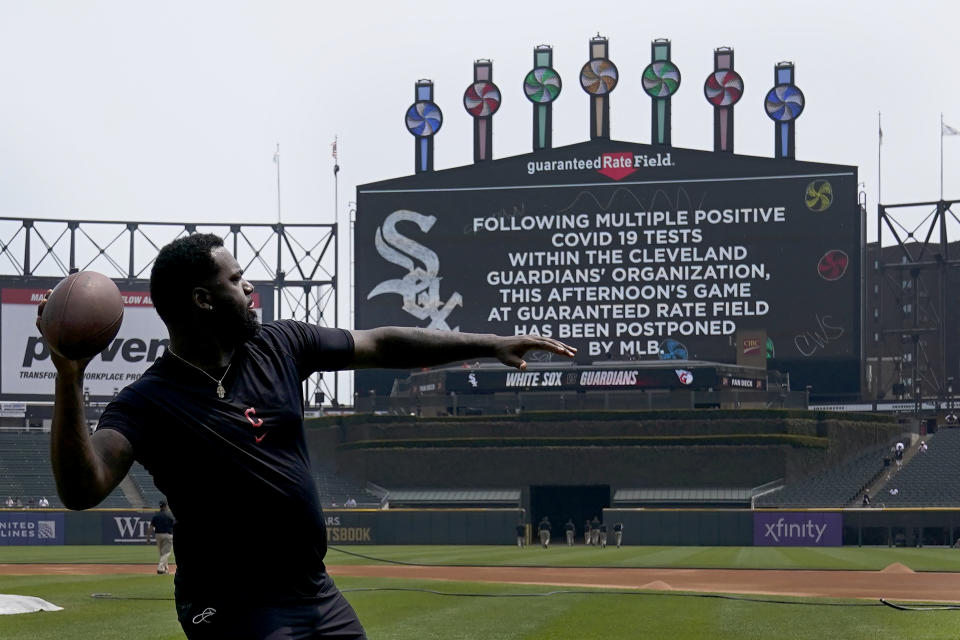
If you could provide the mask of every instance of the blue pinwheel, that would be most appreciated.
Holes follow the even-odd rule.
[[[797,86],[790,84],[778,84],[767,93],[765,100],[765,109],[768,117],[777,122],[788,122],[794,120],[802,113],[805,103],[803,94]]]
[[[406,126],[408,130],[412,135],[423,138],[429,137],[437,133],[442,126],[443,118],[441,110],[436,104],[431,101],[418,101],[409,107],[406,113]]]

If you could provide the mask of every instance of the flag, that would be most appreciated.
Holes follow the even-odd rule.
[[[332,156],[335,162],[334,164],[333,171],[335,176],[337,175],[340,169],[337,159],[338,158],[337,145],[337,137],[335,136],[334,140],[331,144]]]
[[[279,149],[276,150],[273,157],[273,162],[276,163],[274,164],[279,163],[280,154],[279,153]]]
[[[960,135],[960,130],[957,129],[946,124],[941,121],[942,129],[942,136],[947,136]]]

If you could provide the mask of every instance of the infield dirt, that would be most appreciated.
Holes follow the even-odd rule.
[[[916,572],[896,562],[880,571],[747,570],[693,569],[603,568],[411,566],[385,565],[328,565],[332,577],[357,577],[501,583],[506,584],[551,585],[570,588],[606,588],[830,598],[888,599],[897,601],[956,602],[960,587],[960,573]],[[0,575],[81,575],[146,574],[155,573],[155,564],[0,564]]]

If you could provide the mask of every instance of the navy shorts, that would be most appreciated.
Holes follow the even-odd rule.
[[[366,640],[365,632],[355,612],[342,594],[331,582],[328,587],[315,601],[305,604],[258,606],[254,603],[221,603],[197,599],[189,600],[177,594],[176,603],[178,618],[188,640],[316,640],[325,639],[350,640]]]

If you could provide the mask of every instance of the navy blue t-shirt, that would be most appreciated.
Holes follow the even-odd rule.
[[[175,525],[175,520],[169,512],[165,511],[159,511],[151,518],[151,525],[156,533],[171,534],[173,533]]]
[[[323,560],[326,550],[326,528],[311,469],[303,426],[302,381],[314,371],[343,369],[352,359],[354,346],[350,332],[291,321],[266,323],[257,336],[238,348],[223,381],[226,397],[218,399],[215,380],[166,352],[139,379],[122,390],[104,411],[97,428],[116,429],[131,442],[135,459],[145,466],[176,515],[175,538],[178,592],[188,597],[228,597],[234,601],[278,602],[313,598],[325,588],[327,579]]]

